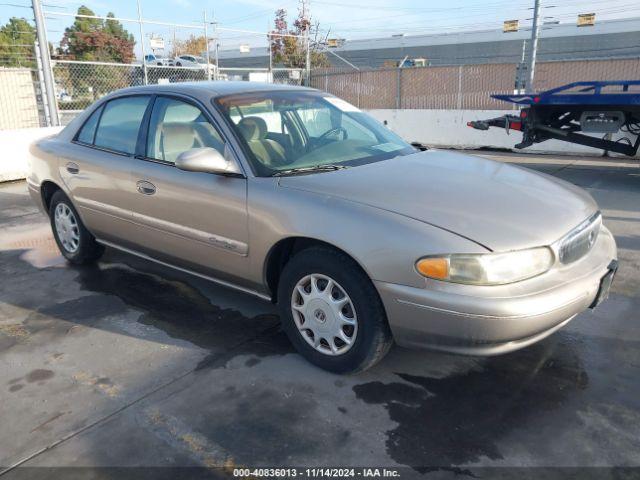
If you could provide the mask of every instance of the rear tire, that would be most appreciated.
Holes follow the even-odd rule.
[[[63,191],[59,190],[53,194],[49,208],[50,221],[54,237],[59,249],[62,254],[70,263],[79,265],[92,263],[99,259],[104,253],[104,246],[98,244],[95,238],[86,228],[72,203],[64,193]]]
[[[306,249],[298,253],[285,265],[280,278],[278,289],[278,300],[283,328],[299,353],[309,361],[321,368],[335,373],[350,374],[363,371],[373,366],[387,354],[393,341],[383,304],[371,280],[355,261],[345,254],[331,248],[319,246]]]

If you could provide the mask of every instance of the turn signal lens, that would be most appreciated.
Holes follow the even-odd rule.
[[[554,261],[554,255],[548,247],[541,247],[526,250],[498,253],[476,254],[455,254],[438,257],[424,257],[416,262],[416,269],[422,275],[429,278],[457,283],[480,285],[498,285],[512,283],[527,279],[544,273],[550,269]]]
[[[423,275],[430,278],[446,280],[449,276],[449,262],[447,258],[423,258],[416,263],[417,270]]]

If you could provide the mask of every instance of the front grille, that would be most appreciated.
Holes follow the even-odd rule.
[[[566,264],[574,262],[583,257],[587,254],[596,242],[597,238],[602,222],[601,212],[597,212],[575,228],[560,242],[559,255],[560,262]]]

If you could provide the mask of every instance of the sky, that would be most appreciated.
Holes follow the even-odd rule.
[[[309,0],[312,19],[318,22],[322,36],[351,39],[359,38],[384,37],[402,33],[409,35],[413,34],[464,31],[501,28],[503,21],[518,19],[523,27],[531,25],[533,0],[403,0]],[[265,34],[239,32],[233,30],[248,30],[256,32],[266,32],[273,27],[274,11],[279,8],[287,9],[290,24],[295,19],[300,0],[140,0],[143,18],[157,21],[202,26],[205,11],[209,19],[217,22],[221,48],[233,49],[242,44],[266,46]],[[597,20],[633,17],[640,17],[640,0],[542,0],[544,20],[548,22],[575,23],[578,13],[596,13]],[[73,20],[71,16],[82,3],[101,16],[113,11],[117,17],[137,19],[137,9],[135,0],[42,0],[47,14],[48,39],[55,45],[60,39],[64,30]],[[168,47],[173,38],[186,38],[190,34],[201,34],[202,30],[182,26],[174,28],[156,25],[144,25],[144,34],[163,37]],[[0,23],[4,23],[12,16],[33,18],[30,7],[30,0],[0,0]],[[138,38],[139,30],[137,23],[124,23],[126,28]],[[210,25],[209,36],[213,32]]]

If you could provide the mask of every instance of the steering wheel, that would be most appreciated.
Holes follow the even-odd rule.
[[[322,134],[321,136],[317,138],[317,142],[320,142],[324,140],[328,137],[333,134],[336,134],[342,132],[343,136],[343,140],[346,140],[348,137],[348,133],[344,127],[336,127],[330,129]]]

